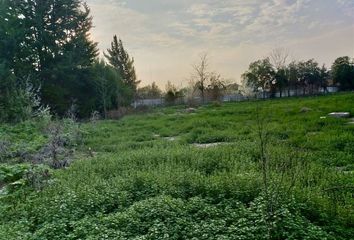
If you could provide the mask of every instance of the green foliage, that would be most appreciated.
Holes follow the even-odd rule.
[[[220,101],[226,88],[225,83],[225,82],[221,77],[220,75],[215,73],[211,73],[209,79],[209,84],[207,88],[207,92],[210,97],[211,100],[216,101]]]
[[[12,1],[6,0],[7,7],[3,10],[7,20],[0,22],[1,28],[5,28],[6,35],[9,39],[3,44],[9,47],[5,58],[9,71],[16,76],[16,81],[21,82],[28,79],[34,87],[41,86],[41,94],[43,105],[49,105],[54,112],[63,115],[73,101],[77,101],[82,116],[89,115],[93,107],[91,102],[86,100],[92,95],[93,89],[89,69],[97,56],[97,44],[93,42],[89,39],[89,31],[92,26],[92,21],[89,8],[80,0],[52,0],[46,1],[32,0],[28,1],[16,0]]]
[[[353,126],[348,124],[346,119],[319,118],[333,111],[345,111],[354,112],[352,93],[317,97],[299,98],[231,104],[224,104],[220,107],[206,106],[198,108],[197,114],[189,114],[181,107],[158,109],[149,114],[128,116],[118,121],[101,121],[83,124],[82,134],[85,147],[69,168],[53,171],[54,181],[39,191],[21,191],[21,187],[6,201],[0,199],[0,238],[45,239],[275,239],[316,239],[341,240],[353,238],[353,213],[352,184],[354,180],[352,170],[353,149],[349,143],[354,141]],[[262,190],[262,181],[257,148],[256,110],[257,103],[266,119],[266,128],[269,141],[267,152],[270,162],[270,189],[267,197]],[[11,135],[11,139],[19,141],[28,135],[27,142],[33,141],[40,133],[34,126],[28,128],[33,134],[27,134],[23,123],[15,126],[2,126],[3,136]],[[222,145],[200,148],[192,143],[211,143],[215,141],[225,141]],[[305,107],[312,110],[300,111]]]
[[[38,119],[35,121],[26,121],[16,125],[2,124],[0,126],[0,141],[1,146],[0,158],[1,162],[19,162],[24,161],[28,155],[34,154],[46,143],[47,139],[46,135],[42,131],[42,130],[46,124]]]
[[[295,90],[298,95],[298,89],[302,89],[302,93],[304,96],[307,92],[312,95],[318,92],[321,87],[326,91],[328,84],[328,80],[329,73],[325,66],[319,67],[317,62],[313,59],[308,60],[306,61],[292,62],[285,66],[285,62],[278,66],[275,66],[271,63],[269,58],[265,58],[254,62],[250,64],[249,68],[242,76],[243,83],[246,87],[251,89],[255,93],[261,90],[265,96],[265,92],[269,92],[271,97],[274,97],[275,92],[279,91],[281,98],[283,91],[287,89],[289,94],[290,90]]]
[[[51,121],[50,116],[42,115],[28,121],[22,122],[19,124],[14,125],[4,124],[0,126],[0,162],[7,163],[16,163],[29,162],[39,164],[46,164],[55,168],[65,167],[71,163],[73,156],[73,152],[82,144],[82,131],[78,123],[77,123],[72,119],[67,118],[62,120]]]
[[[4,201],[13,201],[13,197],[18,197],[18,194],[23,194],[24,187],[28,187],[32,189],[39,190],[43,188],[47,183],[49,179],[50,175],[50,171],[48,166],[42,165],[34,165],[32,166],[28,164],[14,164],[16,165],[0,164],[0,185],[2,188],[0,192],[0,200]]]
[[[98,104],[100,107],[96,109],[102,111],[106,118],[107,116],[107,111],[114,108],[118,107],[118,104],[120,97],[121,88],[123,88],[123,83],[121,78],[119,74],[116,69],[108,65],[102,60],[97,62],[93,65],[92,72],[94,76],[95,88],[97,92],[96,94],[98,98]]]
[[[28,170],[29,166],[27,165],[7,165],[1,164],[0,167],[0,183],[9,183],[14,182],[20,179],[21,179],[25,172],[26,171]]]
[[[273,83],[272,82],[274,78],[274,70],[272,65],[270,62],[269,58],[264,58],[266,59],[256,61],[250,64],[249,69],[247,72],[242,75],[243,80],[245,85],[251,87],[254,91],[258,91],[258,89],[262,89],[263,91],[272,89],[271,88]]]
[[[332,66],[332,76],[335,83],[340,85],[341,90],[353,90],[354,88],[354,61],[347,56],[344,57],[340,57],[335,60]]]
[[[166,102],[168,105],[172,105],[175,104],[177,99],[183,96],[181,91],[178,91],[177,87],[169,81],[168,80],[166,87],[166,93],[164,97]]]
[[[16,123],[30,119],[36,115],[36,111],[42,109],[40,105],[39,90],[35,89],[30,83],[26,82],[23,84],[19,84],[15,82],[14,76],[10,76],[1,83],[2,86],[0,92],[0,122],[11,122]]]
[[[124,47],[121,39],[118,40],[117,36],[115,35],[111,44],[111,48],[106,51],[109,52],[105,55],[110,65],[116,69],[122,78],[123,83],[125,87],[123,91],[120,92],[122,96],[120,99],[119,104],[123,106],[129,105],[134,99],[137,91],[137,86],[140,82],[137,78],[134,66],[134,59],[130,57],[128,53]]]
[[[152,98],[160,98],[162,96],[162,92],[156,84],[154,81],[151,85],[148,85],[144,87],[138,89],[137,93],[139,98],[145,99]]]

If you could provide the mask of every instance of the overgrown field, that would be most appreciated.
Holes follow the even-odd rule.
[[[354,124],[350,124],[351,119],[340,119],[328,117],[328,113],[335,111],[347,111],[354,115],[354,93],[326,96],[224,104],[220,106],[216,104],[198,108],[195,112],[188,112],[182,107],[158,109],[149,114],[128,116],[118,121],[101,121],[82,124],[79,128],[84,139],[75,148],[75,161],[66,169],[55,170],[42,166],[20,163],[19,154],[1,155],[0,176],[0,239],[210,239],[354,239]],[[38,152],[48,139],[38,122],[27,122],[14,126],[4,125],[0,127],[0,138],[13,144],[2,148],[33,153]],[[50,179],[46,179],[46,184],[39,188],[22,181],[30,168],[38,168],[40,172],[47,171]],[[265,155],[267,162],[266,168],[262,168],[259,132],[266,133]],[[268,180],[267,187],[264,182],[264,173]],[[11,191],[4,192],[10,186],[14,186]]]

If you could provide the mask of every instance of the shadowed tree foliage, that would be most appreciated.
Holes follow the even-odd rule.
[[[137,87],[140,82],[137,78],[134,65],[134,58],[131,58],[128,53],[124,48],[122,40],[117,38],[117,36],[115,35],[111,44],[111,48],[107,49],[107,53],[104,54],[108,61],[110,65],[114,67],[118,72],[122,78],[123,84],[124,82],[125,87],[123,92],[121,92],[122,97],[120,103],[122,105],[127,105],[131,103],[136,96]]]
[[[159,88],[155,82],[154,82],[150,85],[148,85],[144,87],[138,89],[138,97],[143,99],[152,98],[160,98],[162,96],[162,92],[160,88]]]
[[[121,77],[117,71],[112,66],[108,65],[102,60],[95,62],[92,69],[92,73],[94,76],[95,90],[98,92],[94,95],[98,97],[98,105],[97,109],[99,109],[103,114],[106,119],[107,116],[107,112],[112,109],[116,108],[118,104],[119,90],[122,85],[122,81]]]
[[[207,88],[209,95],[212,101],[221,101],[221,99],[226,89],[226,84],[224,80],[222,79],[221,75],[214,72],[210,74],[209,84]]]
[[[32,105],[31,100],[33,87],[28,84],[28,76],[22,75],[20,74],[29,69],[29,65],[25,65],[21,66],[21,56],[25,52],[22,43],[24,38],[25,30],[23,19],[16,11],[16,9],[11,8],[13,3],[8,0],[1,0],[0,3],[0,121],[5,121],[18,122],[26,119],[30,113]],[[15,69],[21,70],[15,72]]]
[[[346,56],[344,57],[340,57],[335,60],[332,66],[332,76],[334,83],[339,85],[341,90],[354,90],[354,60],[349,58],[350,57]]]
[[[271,63],[270,62],[269,58],[264,58],[266,59],[259,60],[254,62],[250,64],[248,71],[243,74],[242,77],[244,83],[248,86],[252,87],[255,91],[262,90],[263,94],[264,94],[263,97],[265,97],[265,91],[270,91],[274,88],[273,83],[275,72]]]
[[[282,97],[282,94],[285,87],[288,86],[289,78],[288,74],[289,74],[288,68],[285,66],[282,67],[276,70],[274,78],[275,78],[275,85],[280,94],[280,97]]]
[[[35,86],[41,86],[41,91],[43,103],[48,104],[57,114],[64,114],[72,102],[76,101],[80,111],[81,115],[86,115],[92,107],[87,100],[92,94],[92,84],[90,80],[89,70],[98,54],[97,44],[89,39],[89,32],[92,27],[92,20],[88,6],[82,0],[5,0],[7,6],[4,13],[12,20],[7,22],[11,26],[19,26],[21,31],[8,32],[16,37],[13,44],[16,46],[12,55],[7,57],[11,71],[20,79],[28,79]]]
[[[263,97],[265,97],[265,92],[270,93],[271,98],[275,96],[276,91],[279,91],[280,98],[287,88],[288,96],[290,96],[290,90],[295,90],[295,95],[298,95],[298,89],[302,90],[302,94],[314,94],[319,92],[320,90],[327,91],[329,79],[329,73],[325,66],[319,67],[318,63],[313,59],[305,61],[295,62],[296,61],[291,62],[287,65],[277,64],[275,65],[271,64],[268,58],[256,61],[250,64],[249,69],[242,76],[243,82],[246,87],[250,88],[255,92],[259,91],[263,92]]]
[[[168,81],[166,85],[166,89],[165,98],[166,103],[170,105],[175,104],[177,99],[181,97],[182,97],[182,92],[179,90],[178,90],[176,86],[169,81]]]
[[[288,76],[289,72],[287,66],[286,66],[289,55],[288,50],[287,50],[283,48],[277,48],[272,50],[269,56],[269,59],[274,68],[275,74],[274,79],[275,77],[275,89],[279,91],[280,97],[282,97],[283,92],[284,88],[288,85]]]
[[[320,77],[319,75],[319,83],[320,87],[322,87],[324,91],[324,92],[328,92],[328,88],[330,77],[330,71],[324,66],[326,65],[322,65],[322,66],[319,73]]]
[[[287,75],[288,79],[288,95],[290,95],[290,91],[291,89],[295,90],[296,95],[297,95],[298,87],[299,87],[298,76],[298,66],[296,62],[294,61],[291,61],[287,67],[288,73]]]

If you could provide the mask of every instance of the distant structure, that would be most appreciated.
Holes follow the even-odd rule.
[[[258,99],[267,98],[265,99],[274,98],[279,98],[299,96],[309,96],[312,94],[307,93],[304,95],[300,90],[289,90],[291,91],[284,90],[281,95],[280,91],[272,94],[269,92],[258,92],[251,96],[243,95],[239,89],[237,88],[234,89],[229,89],[220,97],[219,102],[237,102],[246,101],[252,99]],[[164,98],[160,97],[161,98],[138,99],[131,105],[135,108],[143,106],[153,107],[164,106],[168,105]],[[338,92],[339,88],[335,86],[332,86],[324,88],[320,88],[316,94],[325,94]],[[179,97],[173,105],[188,105],[188,100],[184,97]],[[202,104],[201,98],[198,96],[193,97],[193,102],[197,104]],[[215,102],[210,97],[206,96],[204,103],[208,103]],[[168,104],[171,105],[171,103]]]

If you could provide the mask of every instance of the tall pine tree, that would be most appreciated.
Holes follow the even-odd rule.
[[[137,87],[140,82],[137,78],[134,65],[134,58],[131,58],[128,53],[124,48],[123,43],[121,39],[118,40],[117,36],[115,35],[111,44],[111,48],[106,50],[109,52],[104,54],[108,61],[110,65],[114,67],[119,73],[121,75],[124,86],[121,90],[119,103],[122,105],[130,104],[135,97],[137,91]]]
[[[42,98],[44,103],[50,105],[53,110],[59,114],[63,114],[74,100],[78,104],[82,114],[87,114],[92,110],[87,101],[93,92],[93,85],[90,81],[90,68],[98,55],[97,44],[89,39],[89,32],[92,27],[92,20],[88,6],[81,0],[6,0],[10,7],[6,9],[7,15],[15,17],[16,21],[25,29],[23,36],[16,44],[20,46],[16,51],[11,60],[12,70],[17,77],[29,79],[42,88]]]
[[[13,13],[14,9],[11,9],[11,0],[0,0],[0,121],[11,121],[13,122],[20,121],[26,118],[30,104],[29,102],[26,102],[26,83],[25,79],[18,78],[15,74],[14,69],[17,63],[16,59],[21,51],[22,47],[21,42],[24,37],[24,25],[21,17]],[[26,69],[28,65],[24,65],[21,69]]]

